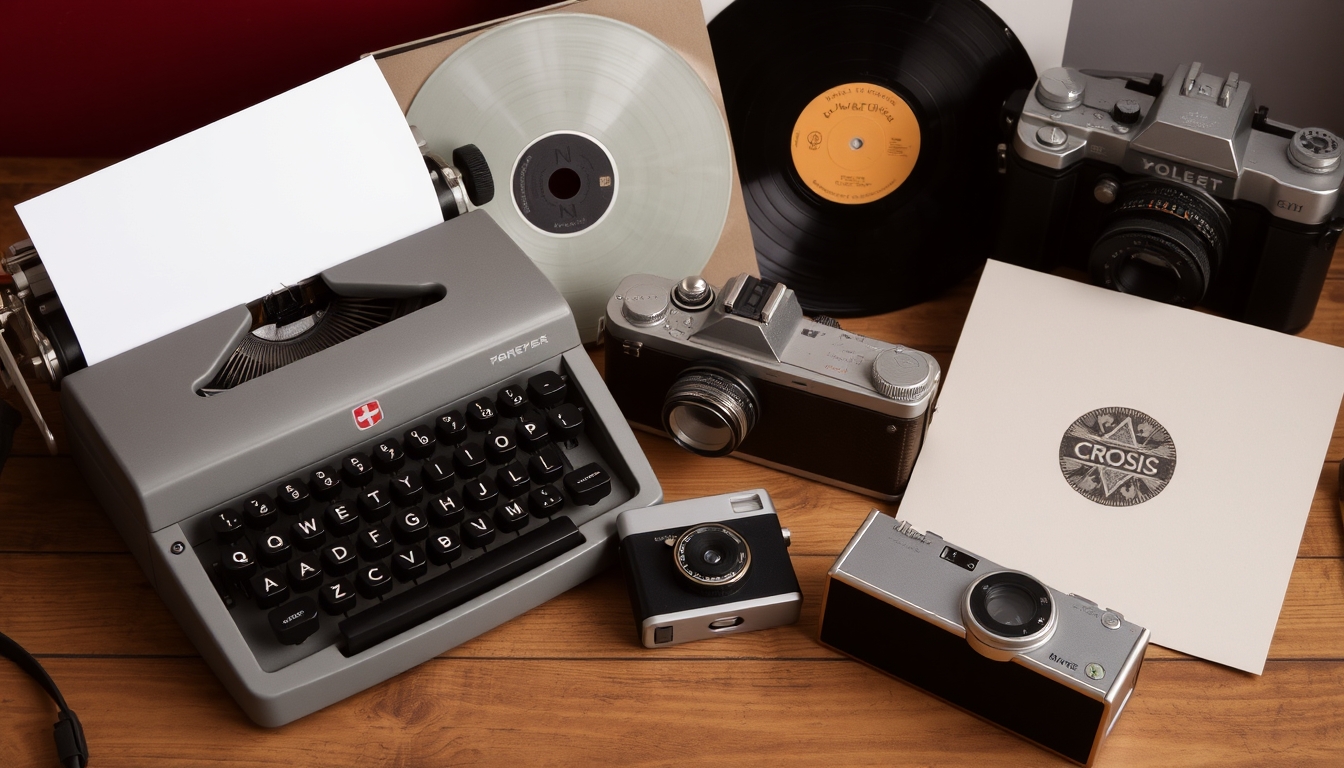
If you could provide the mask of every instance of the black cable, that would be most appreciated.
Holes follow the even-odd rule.
[[[81,723],[75,713],[69,708],[55,683],[38,661],[17,643],[0,632],[0,655],[13,661],[23,671],[37,681],[56,703],[60,710],[58,721],[54,724],[54,737],[61,765],[65,768],[86,768],[89,758],[88,749]]]
[[[0,655],[13,661],[22,670],[39,683],[60,708],[59,719],[54,726],[54,737],[60,762],[63,768],[86,768],[88,761],[88,749],[81,723],[75,713],[68,706],[54,681],[37,660],[8,636],[0,632]],[[21,414],[6,402],[0,399],[0,470],[2,470],[12,444],[13,433],[22,419]]]

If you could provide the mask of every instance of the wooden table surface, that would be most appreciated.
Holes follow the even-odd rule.
[[[818,645],[815,637],[824,575],[873,504],[866,498],[733,459],[704,459],[681,451],[664,438],[639,436],[670,501],[755,487],[768,488],[793,538],[791,555],[805,595],[802,619],[796,625],[654,651],[638,645],[620,572],[612,570],[513,621],[382,684],[277,730],[254,726],[219,684],[142,575],[72,464],[54,396],[44,392],[40,402],[54,424],[62,454],[49,457],[30,422],[22,428],[0,482],[0,629],[40,658],[84,723],[94,766],[207,765],[262,766],[637,765],[1068,765],[1063,759]],[[1099,766],[1185,766],[1344,765],[1344,544],[1335,480],[1344,442],[1337,422],[1263,677],[1247,674],[1151,646],[1135,694],[1100,755]],[[38,687],[9,664],[0,661],[0,766],[54,766],[54,708]],[[975,287],[974,277],[937,300],[889,315],[845,321],[852,331],[928,350],[947,367]],[[102,166],[100,161],[0,160],[0,247],[24,237],[12,205]],[[1344,345],[1344,260],[1337,257],[1307,338]],[[108,286],[135,301],[134,275],[117,275],[109,265]],[[12,389],[0,395],[19,406]]]

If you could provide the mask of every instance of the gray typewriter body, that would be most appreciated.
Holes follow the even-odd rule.
[[[392,297],[425,290],[444,294],[433,304],[215,396],[196,393],[251,328],[248,309],[239,306],[70,375],[64,380],[61,399],[74,456],[87,480],[158,592],[213,670],[251,718],[272,728],[313,712],[433,657],[575,586],[615,561],[617,514],[660,502],[662,488],[583,347],[565,299],[485,213],[478,210],[327,270],[321,276],[336,293]],[[349,448],[379,435],[397,435],[447,407],[493,393],[500,384],[544,370],[560,372],[581,394],[586,412],[585,451],[599,451],[612,476],[611,494],[573,517],[584,542],[492,590],[349,657],[332,644],[304,655],[279,644],[274,649],[247,638],[193,549],[211,540],[210,515],[252,490],[308,474]],[[384,419],[366,432],[358,428],[351,409],[377,398]]]

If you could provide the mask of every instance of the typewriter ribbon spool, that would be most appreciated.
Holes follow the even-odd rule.
[[[409,107],[408,116],[434,151],[474,142],[510,191],[484,207],[569,301],[584,341],[594,341],[606,304],[621,278],[645,272],[675,279],[700,272],[715,249],[728,214],[733,166],[727,126],[708,88],[691,66],[663,42],[632,25],[584,13],[525,17],[484,33],[459,49],[431,74]]]

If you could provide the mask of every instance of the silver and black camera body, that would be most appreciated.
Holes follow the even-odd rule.
[[[1007,569],[954,546],[932,533],[922,533],[874,509],[828,573],[820,623],[820,642],[1075,761],[1090,765],[1131,695],[1149,639],[1149,631],[1126,620],[1118,613],[1075,595],[1064,594],[1023,573]]]
[[[1001,167],[1007,176],[995,258],[1046,272],[1060,266],[1086,270],[1097,285],[1183,306],[1202,305],[1245,322],[1284,332],[1299,332],[1312,318],[1344,219],[1341,191],[1344,180],[1340,138],[1323,128],[1294,128],[1269,121],[1267,108],[1254,106],[1250,85],[1233,72],[1224,78],[1205,71],[1198,62],[1178,67],[1171,80],[1100,73],[1094,76],[1063,67],[1045,71],[1031,92],[1020,92],[1005,105],[1005,122],[1012,134],[1000,147]]]
[[[651,648],[794,623],[799,619],[802,596],[788,553],[789,531],[782,528],[768,493],[763,488],[736,493],[695,499],[624,512],[617,519],[621,561],[641,644]]]
[[[941,375],[939,364],[925,352],[848,333],[834,323],[805,318],[793,291],[782,284],[744,274],[732,279],[720,291],[696,276],[677,282],[648,274],[625,277],[607,306],[605,321],[606,381],[622,411],[634,426],[666,434],[687,450],[710,457],[729,454],[883,499],[894,500],[903,492],[922,443]]]

